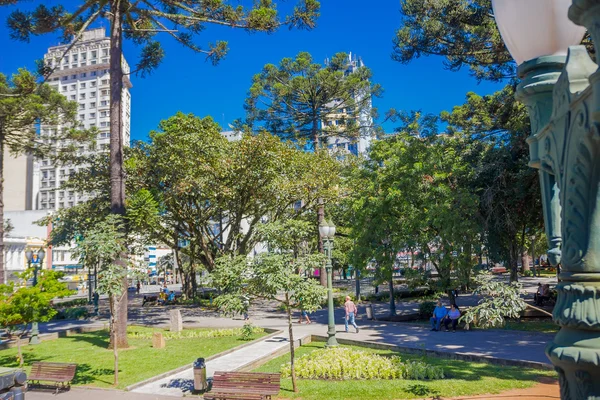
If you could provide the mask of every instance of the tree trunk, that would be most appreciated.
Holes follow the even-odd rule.
[[[119,301],[117,296],[112,295],[110,300],[111,304],[111,327],[110,331],[111,335],[112,343],[118,343],[117,326],[116,312],[118,309],[118,305]],[[114,367],[114,387],[118,386],[118,346],[113,345]]]
[[[18,351],[19,363],[19,368],[22,368],[24,363],[21,347],[21,336],[23,335],[14,335],[13,340],[15,336],[16,338]]]
[[[510,278],[510,282],[518,282],[518,267],[517,263],[519,254],[518,244],[517,246],[516,240],[513,240],[510,245],[510,258],[509,262]]]
[[[295,356],[294,341],[293,332],[292,311],[290,306],[289,297],[289,293],[286,292],[285,296],[288,321],[288,325],[290,348],[290,359],[291,375],[293,390],[294,392],[298,392],[295,370]]]
[[[110,156],[111,210],[113,214],[125,215],[125,176],[123,164],[123,150],[122,95],[123,88],[122,53],[122,25],[121,0],[111,0],[110,7],[112,15],[110,39]],[[127,290],[127,279],[123,278],[123,291],[116,310],[116,317],[117,325],[115,341],[118,347],[128,347],[127,330],[128,311]],[[122,254],[118,262],[126,269],[126,254]]]
[[[4,185],[4,146],[4,118],[0,116],[0,285],[6,283],[6,271],[4,259],[4,227],[4,203],[3,199]]]

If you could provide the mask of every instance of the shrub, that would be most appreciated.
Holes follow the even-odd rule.
[[[532,271],[530,270],[524,270],[522,274],[525,277],[531,277],[532,275]]]
[[[255,333],[259,333],[263,331],[262,328],[258,328],[253,325],[250,323],[245,323],[241,329],[241,336],[242,340],[248,341],[252,339]]]
[[[436,303],[432,301],[424,301],[426,302],[422,302],[419,306],[419,315],[424,318],[429,317],[431,317],[433,313],[436,306]]]
[[[58,309],[61,308],[67,308],[74,307],[83,306],[87,305],[89,301],[88,300],[87,298],[77,298],[79,299],[75,299],[67,301],[54,304],[54,308]]]
[[[72,307],[59,310],[53,319],[57,320],[84,319],[88,318],[89,314],[87,308],[83,307]]]
[[[181,332],[174,332],[166,331],[162,332],[165,340],[197,338],[211,338],[243,336],[243,328],[233,328],[231,329],[226,329],[204,330],[199,331],[191,330],[185,330]],[[139,330],[135,327],[129,327],[127,333],[128,337],[136,339],[152,339],[153,331],[145,330]],[[252,333],[263,333],[264,329],[257,327],[252,327]]]
[[[295,369],[298,377],[308,379],[347,380],[388,379],[442,379],[444,375],[441,367],[432,366],[420,361],[403,363],[399,356],[386,357],[365,351],[356,350],[345,347],[337,347],[333,348],[318,349],[295,360]],[[287,378],[291,373],[290,363],[285,363],[281,369],[282,377]]]

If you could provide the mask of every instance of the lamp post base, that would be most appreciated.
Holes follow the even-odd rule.
[[[337,341],[335,334],[335,332],[331,333],[333,332],[328,331],[328,338],[326,343],[326,347],[335,347],[339,346],[339,343]]]
[[[39,331],[38,324],[37,322],[33,322],[32,325],[31,336],[29,342],[29,344],[34,345],[40,344],[41,342],[39,338]]]

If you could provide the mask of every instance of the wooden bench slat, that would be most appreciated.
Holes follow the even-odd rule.
[[[261,400],[278,394],[280,390],[280,374],[259,373],[233,372],[216,371],[213,376],[213,382],[211,391],[203,395],[206,400],[225,400],[229,399],[234,400],[240,399],[249,400]]]

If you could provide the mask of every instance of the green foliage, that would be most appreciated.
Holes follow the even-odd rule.
[[[515,76],[516,65],[506,48],[495,23],[492,9],[491,0],[402,0],[401,5],[403,18],[401,26],[395,36],[393,59],[404,64],[422,56],[435,55],[445,57],[445,66],[454,72],[467,66],[471,72],[478,80],[487,79],[496,81]]]
[[[521,299],[520,294],[521,286],[515,282],[508,284],[494,279],[490,274],[480,274],[475,279],[478,286],[474,293],[484,296],[476,306],[468,308],[461,317],[460,321],[477,326],[484,329],[503,326],[506,318],[519,318],[521,313],[526,307],[525,302]]]
[[[430,301],[424,301],[426,302],[422,302],[419,306],[419,313],[420,317],[424,318],[428,318],[432,316],[435,308],[436,306],[436,302]]]
[[[252,340],[255,333],[259,332],[263,332],[262,328],[258,328],[254,326],[250,323],[245,323],[241,329],[241,334],[242,340]]]
[[[311,54],[302,51],[294,58],[283,58],[279,65],[269,64],[265,65],[261,73],[254,75],[245,105],[247,116],[246,124],[257,129],[263,128],[275,135],[287,140],[300,141],[311,141],[315,149],[319,148],[324,138],[333,135],[356,139],[361,136],[373,134],[374,127],[357,124],[358,117],[371,108],[371,96],[380,96],[381,86],[371,83],[372,73],[368,68],[361,66],[352,74],[345,74],[349,61],[346,53],[338,53],[333,56],[328,65],[314,63]],[[338,124],[334,125],[321,124],[332,114],[339,114]]]
[[[439,275],[437,283],[442,290],[452,288],[453,270],[459,276],[468,276],[473,265],[471,255],[479,230],[479,226],[473,216],[477,214],[478,200],[468,187],[473,171],[464,155],[466,140],[463,136],[445,136],[419,137],[412,131],[405,130],[392,137],[374,143],[362,167],[355,170],[349,183],[354,189],[352,206],[354,211],[353,234],[355,241],[353,252],[353,265],[365,265],[373,261],[377,262],[376,275],[378,281],[390,281],[398,252],[407,249],[420,249],[423,258],[432,263]]]
[[[68,307],[70,308],[59,309],[57,313],[53,317],[54,320],[77,320],[84,319],[88,318],[89,314],[87,308],[83,307]]]
[[[59,308],[67,308],[80,306],[84,306],[88,304],[88,299],[84,298],[76,298],[78,299],[74,299],[54,304],[54,307],[58,309]]]
[[[191,339],[202,339],[226,337],[240,337],[244,340],[251,340],[255,335],[264,333],[264,329],[250,325],[252,324],[246,324],[241,328],[222,329],[202,330],[184,330],[180,332],[174,332],[166,331],[162,332],[163,336],[166,340]],[[136,339],[152,339],[153,331],[149,331],[148,329],[139,329],[136,327],[129,327],[127,333],[128,337]]]
[[[349,380],[397,379],[431,380],[444,378],[442,367],[432,366],[420,361],[410,361],[405,363],[397,356],[385,357],[369,352],[357,350],[345,347],[337,347],[316,350],[297,359],[295,367],[298,377],[306,379]],[[281,373],[283,378],[290,377],[290,363],[281,366]]]
[[[56,309],[52,307],[52,300],[57,297],[64,297],[74,293],[68,290],[66,284],[59,281],[63,274],[54,271],[42,269],[38,271],[36,286],[17,286],[14,281],[0,286],[0,326],[6,327],[9,331],[16,332],[20,328],[23,332],[27,327],[27,325],[33,322],[47,322],[57,313]],[[19,275],[19,278],[26,281],[32,277],[34,272],[32,268]]]
[[[525,277],[531,277],[532,275],[532,271],[530,270],[524,270],[522,274]]]

